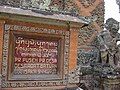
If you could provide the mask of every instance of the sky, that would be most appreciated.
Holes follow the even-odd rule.
[[[104,0],[105,4],[105,20],[112,17],[113,18],[120,22],[120,18],[119,7],[116,3],[116,0]]]

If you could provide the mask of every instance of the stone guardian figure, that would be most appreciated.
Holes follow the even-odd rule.
[[[101,58],[102,64],[109,64],[111,66],[115,67],[119,65],[118,63],[120,59],[120,53],[119,48],[117,44],[117,41],[120,41],[120,34],[118,33],[119,27],[119,22],[112,18],[108,18],[110,19],[106,20],[105,27],[107,30],[102,31],[99,35],[98,37],[100,45],[100,50],[101,56],[100,54]]]

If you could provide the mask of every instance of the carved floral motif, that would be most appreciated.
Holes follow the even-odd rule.
[[[97,24],[102,28],[100,29],[103,29],[104,23],[104,3],[102,3],[98,4],[98,6],[90,13],[94,16],[95,14],[97,17],[97,22],[96,20]]]
[[[77,63],[78,67],[80,65],[90,65],[91,62],[95,62],[98,61],[99,57],[99,51],[94,47],[90,47],[87,49],[88,48],[84,49],[80,49],[78,50]]]
[[[89,44],[87,43],[91,43],[89,41],[93,35],[96,31],[94,28],[96,28],[92,25],[88,25],[90,26],[85,26],[87,27],[83,28],[79,31],[79,34],[78,39],[79,37],[78,44],[79,46]]]
[[[93,5],[93,3],[97,0],[79,0],[84,7],[86,8]]]
[[[68,12],[79,14],[80,10],[81,9],[77,7],[77,5],[72,1],[74,0],[65,0],[65,6],[64,10],[66,11],[70,11]]]
[[[79,10],[76,6],[74,2],[71,0],[2,0],[1,2],[0,0],[0,5],[5,5],[19,8],[33,10],[31,11],[38,10],[39,10],[40,13],[40,10],[47,11],[53,11],[62,12],[67,13],[65,12],[72,13],[78,13],[79,11]]]

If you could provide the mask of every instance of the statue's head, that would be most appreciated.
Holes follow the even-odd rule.
[[[112,18],[110,18],[106,20],[105,27],[106,29],[113,33],[117,33],[119,29],[119,22]]]

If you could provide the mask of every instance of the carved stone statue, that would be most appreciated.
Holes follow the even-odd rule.
[[[110,18],[107,20],[106,21],[105,27],[107,30],[102,31],[99,35],[98,37],[100,45],[99,49],[100,49],[101,54],[101,58],[102,64],[106,64],[106,63],[114,67],[118,66],[118,63],[120,58],[119,54],[120,56],[120,52],[117,44],[117,41],[120,41],[120,34],[118,33],[119,27],[119,22],[113,19],[114,18]]]

